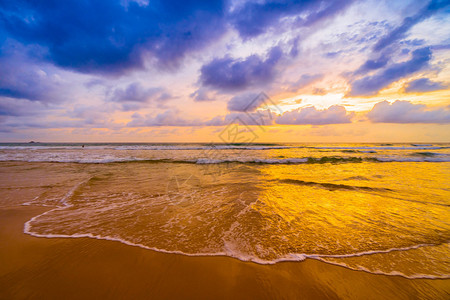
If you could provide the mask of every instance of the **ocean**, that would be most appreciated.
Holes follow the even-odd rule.
[[[49,207],[47,211],[28,220],[24,225],[24,233],[43,238],[72,238],[85,237],[110,240],[155,251],[194,256],[229,256],[244,261],[265,264],[311,259],[376,274],[395,275],[411,278],[450,278],[450,144],[161,144],[97,143],[85,144],[49,143],[2,143],[0,147],[0,207],[28,205]]]

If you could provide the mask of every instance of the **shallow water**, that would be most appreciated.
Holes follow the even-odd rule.
[[[289,260],[299,261],[310,258],[378,274],[400,275],[410,278],[450,278],[450,188],[448,179],[450,172],[450,149],[448,144],[416,145],[409,144],[287,145],[121,144],[94,144],[81,148],[81,144],[2,144],[0,148],[2,206],[19,205],[47,205],[49,211],[30,220],[23,229],[26,233],[43,237],[88,237],[116,240],[154,250],[192,255],[226,255],[245,260],[268,264]]]

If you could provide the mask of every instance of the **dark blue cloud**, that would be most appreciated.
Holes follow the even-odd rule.
[[[436,45],[432,45],[431,48],[434,50],[450,50],[450,44],[440,44]]]
[[[266,31],[279,25],[280,20],[286,17],[296,17],[295,24],[298,26],[308,26],[337,13],[347,7],[353,1],[347,0],[327,0],[323,1],[309,0],[303,1],[273,1],[257,2],[249,1],[237,7],[230,15],[231,22],[243,38],[249,38],[257,36],[266,32]]]
[[[130,70],[143,69],[148,61],[163,69],[173,69],[179,66],[186,55],[201,49],[218,39],[233,25],[244,39],[266,32],[278,24],[285,17],[294,17],[290,22],[296,26],[308,26],[341,12],[352,0],[327,1],[267,1],[263,3],[247,2],[238,3],[235,9],[230,10],[230,1],[192,0],[181,1],[171,0],[138,1],[128,0],[68,0],[62,1],[0,0],[0,56],[4,56],[13,43],[22,44],[28,49],[26,53],[34,59],[45,61],[60,67],[84,73],[121,75]],[[269,82],[274,77],[274,69],[281,56],[281,50],[276,46],[269,54],[267,59],[255,55],[242,59],[232,59],[228,57],[214,60],[202,69],[202,83],[207,86],[227,90],[233,90]],[[9,84],[0,85],[0,94],[12,97],[40,100],[46,97],[24,88],[20,88],[10,80]],[[295,39],[290,55],[294,56],[298,55],[298,39]],[[210,72],[223,67],[222,75],[216,76]],[[38,86],[36,80],[24,80]],[[232,74],[225,74],[228,69]],[[217,81],[224,78],[224,82]]]
[[[249,1],[241,3],[234,3],[235,7],[227,16],[227,21],[235,27],[243,39],[251,38],[267,32],[275,28],[282,31],[303,26],[311,26],[317,22],[326,20],[340,12],[353,2],[352,0],[322,1],[269,1],[260,2]],[[280,46],[276,46],[270,49],[266,59],[257,55],[252,55],[243,59],[232,58],[228,56],[221,58],[216,58],[202,67],[200,80],[201,86],[228,92],[231,91],[244,90],[250,87],[259,87],[264,84],[270,83],[274,77],[277,65],[282,57],[297,57],[299,53],[299,37],[295,37],[289,43],[290,49],[282,50]],[[286,22],[286,17],[290,18]]]
[[[428,109],[425,105],[417,104],[413,104],[407,101],[396,101],[391,104],[387,101],[383,101],[374,105],[371,111],[367,115],[370,121],[378,123],[450,123],[450,108]]]
[[[427,66],[431,58],[431,51],[429,47],[423,47],[412,52],[412,58],[409,60],[401,63],[397,63],[390,65],[384,69],[379,71],[372,76],[367,76],[353,82],[351,91],[349,95],[351,96],[366,95],[374,95],[380,90],[392,83],[402,78],[418,71]]]
[[[257,55],[252,55],[244,59],[235,59],[227,57],[215,59],[201,68],[201,75],[200,80],[203,86],[206,86],[226,91],[240,90],[252,86],[257,86],[269,82],[275,76],[275,68],[281,58],[283,53],[280,47],[276,46],[269,50],[266,60]]]
[[[415,39],[411,40],[404,40],[398,43],[401,45],[411,46],[413,47],[420,46],[424,45],[426,41],[423,39]]]
[[[116,0],[98,0],[32,1],[18,0],[16,1],[0,1],[0,42],[1,32],[7,31],[8,37],[27,45],[34,44],[40,45],[47,51],[44,58],[59,66],[87,73],[100,73],[119,74],[127,70],[143,67],[143,55],[148,54],[152,55],[160,65],[167,67],[176,66],[187,53],[203,47],[210,41],[218,38],[225,30],[224,14],[226,9],[223,1],[166,1],[150,1],[149,5],[142,5],[135,2],[128,2],[126,6],[121,5],[122,1]]]
[[[31,61],[24,60],[22,56],[18,55],[8,55],[6,56],[0,57],[0,97],[5,97],[21,99],[27,99],[32,101],[53,102],[63,101],[68,99],[71,97],[66,93],[62,93],[62,88],[59,82],[57,75],[51,73],[47,70],[38,66]]]
[[[357,71],[354,72],[355,75],[367,74],[369,72],[382,68],[386,66],[390,59],[390,56],[385,53],[384,53],[375,59],[369,59],[362,65],[360,67]]]
[[[420,92],[418,93],[424,92],[428,92],[445,89],[447,86],[440,82],[434,82],[430,80],[427,78],[419,78],[421,79],[414,80],[410,82],[405,85],[405,92]]]
[[[374,51],[379,51],[390,45],[395,42],[405,37],[406,33],[416,24],[430,17],[442,9],[450,5],[450,2],[447,0],[432,0],[414,15],[406,18],[403,21],[399,26],[395,28],[377,42],[374,47]]]
[[[406,37],[409,30],[415,25],[421,22],[439,12],[449,5],[449,1],[436,0],[432,0],[420,9],[417,13],[412,16],[405,18],[399,26],[393,28],[374,45],[373,49],[372,58],[370,58],[353,73],[353,75],[363,75],[386,66],[395,52],[401,47],[405,46],[409,47],[401,50],[401,54],[407,54],[413,49],[424,45],[425,40],[421,39],[401,40]]]

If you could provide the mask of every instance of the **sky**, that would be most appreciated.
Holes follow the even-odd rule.
[[[240,1],[64,0],[21,1],[0,0],[0,142],[27,142],[31,140],[43,142],[284,142],[450,142],[450,2],[441,0],[424,1],[352,0],[316,1]]]

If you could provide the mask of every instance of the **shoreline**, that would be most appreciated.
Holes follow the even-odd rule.
[[[292,262],[301,262],[310,259],[319,261],[328,264],[345,268],[349,270],[368,273],[374,275],[396,276],[408,279],[419,279],[442,280],[450,279],[450,276],[437,277],[429,275],[420,275],[413,277],[397,272],[392,274],[388,274],[381,272],[374,272],[364,269],[355,269],[348,266],[343,263],[332,262],[324,260],[328,257],[335,258],[343,258],[394,252],[416,249],[423,247],[434,246],[438,246],[433,244],[420,244],[403,248],[394,248],[383,250],[362,252],[350,254],[337,255],[315,254],[291,254],[295,257],[289,258],[282,258],[271,261],[261,261],[254,259],[250,259],[246,260],[242,258],[225,253],[202,253],[192,254],[179,251],[173,251],[155,248],[135,243],[119,238],[95,235],[90,233],[69,235],[61,234],[41,234],[35,233],[30,230],[30,222],[39,217],[55,210],[63,210],[72,206],[63,202],[63,206],[56,206],[33,217],[24,223],[23,233],[38,238],[44,238],[51,239],[55,238],[66,239],[71,239],[84,238],[117,242],[128,246],[141,248],[142,249],[161,253],[187,256],[190,257],[225,257],[240,260],[238,261],[253,263],[261,265],[274,265],[279,263]],[[43,206],[33,205],[26,204],[29,206],[39,208]],[[78,185],[68,193],[71,194]]]
[[[298,262],[286,261],[270,265],[266,265],[243,261],[227,256],[191,256],[153,251],[103,239],[83,238],[40,238],[23,233],[24,224],[32,218],[47,211],[49,207],[23,206],[0,207],[0,238],[3,242],[0,248],[0,291],[0,296],[11,299],[36,298],[47,298],[54,299],[62,297],[85,298],[92,298],[104,297],[113,299],[130,297],[143,298],[186,299],[227,298],[272,298],[335,299],[339,298],[352,299],[364,298],[368,299],[387,298],[404,299],[412,297],[446,299],[450,293],[450,279],[409,279],[398,276],[373,274],[323,262],[316,259],[307,259]]]

